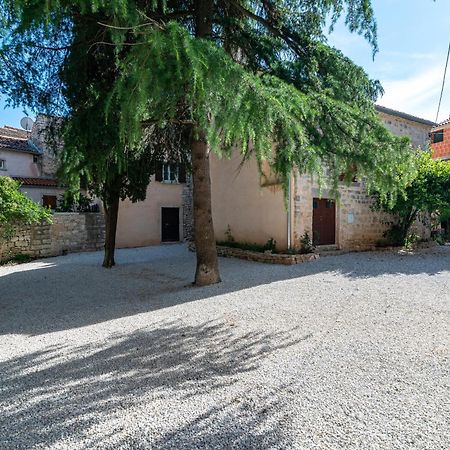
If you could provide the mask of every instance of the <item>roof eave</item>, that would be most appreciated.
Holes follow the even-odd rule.
[[[375,109],[379,112],[394,116],[418,123],[432,127],[434,127],[437,125],[435,122],[424,119],[399,111],[379,105],[375,105]]]

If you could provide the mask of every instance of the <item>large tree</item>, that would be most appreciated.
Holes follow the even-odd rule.
[[[212,221],[209,164],[210,150],[226,157],[237,148],[245,159],[255,156],[259,163],[266,158],[285,180],[294,168],[316,175],[323,182],[326,173],[332,187],[336,188],[340,175],[356,169],[359,175],[367,178],[368,186],[382,193],[397,193],[409,179],[411,155],[407,139],[392,137],[379,120],[372,104],[382,90],[379,84],[368,79],[364,71],[327,44],[323,31],[328,17],[333,23],[344,13],[350,30],[364,35],[376,52],[376,26],[369,0],[267,0],[257,1],[234,0],[154,1],[134,0],[80,1],[58,0],[51,3],[25,0],[2,0],[2,9],[8,13],[9,36],[16,36],[1,56],[11,67],[13,58],[24,61],[17,49],[18,38],[29,37],[29,48],[40,48],[34,36],[55,33],[64,43],[57,48],[41,50],[44,56],[60,51],[65,54],[56,72],[58,80],[70,54],[81,48],[81,56],[103,46],[114,47],[115,82],[110,85],[104,112],[106,118],[118,111],[118,135],[123,148],[132,149],[141,141],[146,124],[162,126],[172,122],[189,127],[194,189],[194,231],[197,254],[196,285],[210,284],[220,280]],[[5,65],[0,83],[1,89],[22,103],[27,99],[17,87],[24,84],[20,77],[11,77],[12,70]],[[49,105],[57,95],[39,85],[27,91],[32,101]],[[92,39],[75,40],[74,24],[86,27],[85,22],[93,23],[97,30]],[[35,86],[35,82],[22,72],[28,86]],[[48,94],[38,98],[33,94],[41,91]]]

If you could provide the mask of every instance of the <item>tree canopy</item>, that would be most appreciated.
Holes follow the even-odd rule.
[[[220,154],[226,154],[237,145],[246,157],[253,153],[259,159],[269,159],[280,174],[288,174],[295,165],[302,171],[321,175],[324,167],[335,186],[340,175],[356,164],[359,174],[379,191],[392,192],[398,189],[399,181],[393,169],[401,165],[406,173],[411,161],[406,140],[394,137],[383,128],[373,107],[373,102],[382,91],[379,83],[370,80],[361,68],[326,44],[324,29],[328,17],[332,23],[345,12],[349,29],[364,35],[376,51],[376,26],[369,1],[345,0],[248,2],[238,1],[210,1],[212,29],[210,39],[196,39],[192,32],[199,2],[148,2],[135,0],[77,1],[33,2],[2,0],[4,15],[1,88],[15,102],[72,114],[71,97],[67,77],[75,76],[97,92],[98,111],[119,127],[121,144],[115,153],[120,159],[124,145],[133,146],[142,136],[144,121],[161,125],[178,120],[197,123],[206,133],[209,145]],[[84,79],[91,69],[82,64],[88,52],[108,54],[110,73],[105,73],[102,82],[108,84],[100,90],[96,88],[96,78]],[[276,155],[272,154],[272,141],[277,143]],[[86,124],[82,123],[75,127],[80,132]],[[102,104],[108,94],[107,105]],[[104,47],[114,47],[105,52]]]
[[[139,148],[148,124],[160,129],[176,124],[188,130],[191,143],[194,185],[194,217],[198,262],[207,252],[211,260],[215,252],[210,203],[208,148],[225,157],[238,148],[244,160],[255,156],[258,162],[268,160],[276,172],[286,181],[294,168],[313,175],[337,191],[339,176],[356,169],[359,176],[366,177],[368,187],[394,199],[409,182],[414,169],[408,139],[395,137],[384,128],[374,108],[374,101],[383,92],[379,83],[368,78],[364,71],[341,53],[327,44],[324,30],[329,19],[332,25],[343,15],[350,31],[363,35],[376,53],[376,25],[370,0],[261,0],[185,0],[177,1],[155,0],[55,0],[50,3],[37,0],[0,0],[0,8],[3,13],[0,56],[0,92],[7,95],[11,102],[64,115],[83,159],[95,149],[93,160],[100,159],[107,175],[124,172],[129,154]],[[89,120],[96,117],[111,141],[104,152],[95,150],[101,132]],[[198,250],[201,242],[208,242],[209,251]]]

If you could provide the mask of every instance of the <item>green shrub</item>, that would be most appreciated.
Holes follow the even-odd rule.
[[[51,221],[51,211],[39,205],[26,196],[19,190],[21,184],[9,177],[2,176],[0,179],[0,225],[19,223],[25,223],[27,224],[38,223],[42,221]]]
[[[29,262],[33,259],[30,255],[21,253],[17,253],[19,254],[13,254],[9,256],[4,260],[0,262],[0,265],[13,264],[20,264]]]
[[[311,253],[313,252],[315,248],[313,244],[313,242],[308,232],[306,232],[301,236],[300,241],[300,248],[299,253],[302,254],[306,254]]]
[[[217,245],[222,246],[233,248],[237,248],[243,250],[258,252],[263,253],[268,250],[274,252],[275,252],[276,248],[276,241],[271,237],[266,243],[267,244],[262,245],[254,243],[244,242],[238,242],[234,240],[217,241]]]

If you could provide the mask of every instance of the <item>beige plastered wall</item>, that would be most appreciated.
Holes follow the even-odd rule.
[[[161,207],[178,207],[180,210],[180,240],[183,240],[183,233],[182,220],[183,216],[182,205],[182,196],[183,184],[169,184],[158,182],[152,180],[147,189],[147,195],[145,201],[133,203],[127,199],[127,200],[120,202],[116,242],[116,247],[120,248],[145,246],[159,244],[161,243]]]
[[[16,176],[27,177],[38,177],[41,175],[39,167],[39,164],[33,162],[33,154],[28,153],[24,152],[14,151],[9,151],[6,149],[2,149],[0,152],[0,159],[6,160],[6,168],[0,170],[0,176],[8,176],[12,177]]]
[[[262,187],[262,181],[255,158],[253,158],[241,165],[242,156],[236,150],[230,159],[220,159],[213,154],[211,158],[212,210],[216,239],[220,241],[227,239],[226,233],[229,226],[233,237],[236,241],[254,243],[262,245],[272,238],[276,240],[278,249],[286,249],[288,240],[287,210],[284,198],[284,193],[280,183]]]
[[[34,186],[30,186],[24,185],[20,187],[20,191],[24,193],[28,197],[32,199],[35,202],[42,205],[43,201],[43,195],[55,196],[57,197],[57,201],[59,201],[60,197],[64,192],[63,188],[56,187]]]

